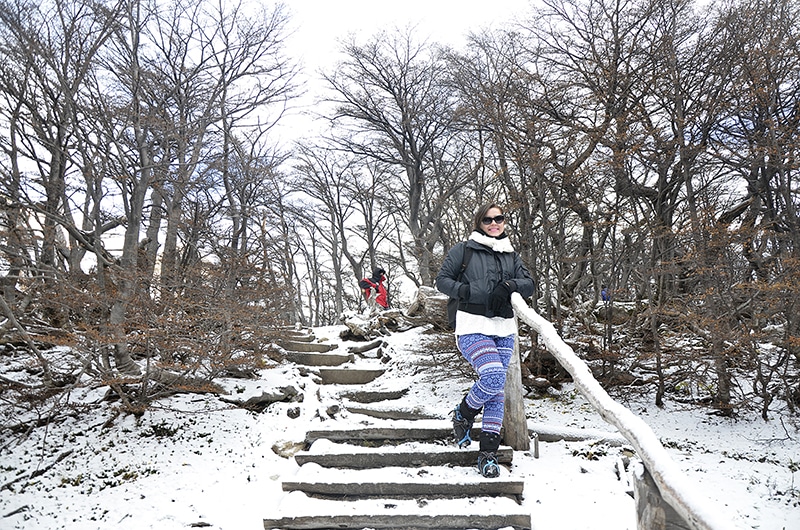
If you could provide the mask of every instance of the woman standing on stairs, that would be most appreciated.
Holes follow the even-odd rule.
[[[504,391],[506,375],[513,351],[517,330],[510,299],[512,292],[519,292],[525,299],[534,293],[534,284],[530,274],[505,234],[506,218],[502,210],[497,204],[485,204],[475,212],[474,229],[467,241],[459,242],[448,252],[436,280],[436,289],[459,301],[455,324],[455,334],[459,350],[476,371],[479,378],[452,413],[455,440],[459,447],[467,447],[471,442],[470,431],[476,416],[483,409],[478,468],[484,477],[496,477],[500,474],[497,458],[504,413]]]

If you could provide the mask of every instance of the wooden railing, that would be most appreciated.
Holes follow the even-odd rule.
[[[637,509],[638,529],[649,529],[732,530],[738,528],[723,516],[707,496],[698,491],[695,483],[691,482],[673,461],[653,431],[644,421],[622,405],[614,401],[594,378],[589,368],[559,336],[552,324],[529,307],[518,293],[512,293],[512,303],[518,319],[533,327],[546,348],[570,374],[578,391],[585,397],[604,420],[616,427],[634,448],[644,467],[643,474],[634,474]],[[509,373],[510,378],[516,379],[515,374]],[[659,502],[663,498],[667,506]]]

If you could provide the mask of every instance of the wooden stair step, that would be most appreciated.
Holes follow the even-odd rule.
[[[371,382],[385,373],[385,369],[379,368],[366,369],[362,368],[320,368],[319,373],[322,384],[339,384],[343,385],[360,384],[365,384]]]
[[[396,408],[392,409],[386,408],[376,408],[350,405],[346,405],[345,408],[350,413],[366,415],[375,418],[399,420],[424,420],[437,419],[436,416],[412,409],[407,410]]]
[[[312,334],[301,331],[286,330],[282,333],[286,339],[297,342],[313,342],[317,338]]]
[[[397,400],[404,396],[408,393],[408,388],[395,390],[363,390],[347,391],[340,394],[341,397],[359,403],[372,403],[389,400]]]
[[[414,513],[391,515],[371,515],[305,516],[287,517],[276,519],[264,519],[264,529],[269,530],[329,530],[334,529],[351,530],[426,530],[430,529],[439,530],[504,530],[511,528],[518,530],[531,530],[531,517],[529,513],[506,514],[467,514],[461,513],[430,515]]]
[[[356,469],[343,473],[338,469],[329,469],[313,464],[308,464],[301,467],[294,480],[284,481],[282,486],[284,491],[300,491],[311,494],[330,495],[345,495],[349,497],[382,496],[422,496],[431,495],[455,497],[466,497],[512,495],[522,495],[524,488],[524,480],[510,477],[505,473],[497,478],[488,480],[478,474],[476,469],[444,467],[426,467],[410,469],[406,468]]]
[[[297,513],[264,520],[264,530],[278,529],[285,530],[343,529],[409,529],[463,530],[477,528],[488,530],[512,527],[519,530],[531,529],[531,516],[513,500],[501,497],[482,497],[472,498],[470,503],[465,503],[463,499],[437,499],[425,500],[403,499],[378,499],[351,501],[316,499],[308,497],[299,492],[291,492],[281,505],[281,513]]]
[[[301,466],[307,463],[313,463],[329,468],[363,469],[400,466],[405,467],[438,466],[442,465],[469,466],[476,465],[478,455],[477,444],[472,444],[475,449],[459,449],[452,445],[443,445],[410,443],[391,446],[367,447],[326,442],[323,449],[316,446],[321,442],[316,442],[309,451],[302,451],[295,454],[295,461]],[[502,464],[512,463],[513,449],[502,445],[497,452],[498,462]]]
[[[452,436],[452,425],[449,419],[432,419],[430,420],[405,420],[387,421],[383,424],[379,424],[357,428],[347,429],[337,429],[333,428],[307,431],[306,441],[310,443],[317,439],[327,439],[335,441],[376,440],[450,440]],[[528,422],[529,431],[532,437],[535,433],[542,442],[600,440],[613,446],[625,445],[629,443],[622,435],[617,432],[594,429],[573,428],[562,426],[554,426],[540,423]],[[480,428],[476,425],[471,432],[472,440],[479,440]]]
[[[300,352],[314,352],[323,353],[331,351],[338,348],[338,344],[328,343],[319,343],[290,340],[284,340],[286,339],[277,341],[279,345],[286,350]]]
[[[318,439],[327,439],[333,441],[401,440],[451,440],[453,436],[452,424],[450,420],[399,420],[383,422],[379,424],[357,428],[343,429],[331,428],[307,431],[306,440],[309,444]],[[480,432],[479,428],[475,427],[471,433],[473,440],[477,440]]]
[[[569,441],[601,440],[608,445],[615,446],[629,445],[630,443],[623,435],[618,432],[584,428],[568,427],[560,425],[556,426],[528,421],[527,425],[531,435],[536,434],[540,441],[548,442]]]
[[[524,482],[520,480],[502,479],[485,480],[480,483],[457,484],[437,482],[433,483],[422,480],[415,483],[407,482],[398,483],[392,482],[315,482],[289,481],[283,483],[283,491],[301,491],[306,493],[326,495],[344,495],[356,497],[377,496],[385,497],[404,496],[420,496],[433,495],[453,497],[472,497],[480,495],[488,496],[509,495],[521,495],[524,489]]]
[[[306,366],[337,366],[354,361],[354,354],[330,353],[294,351],[287,351],[285,356],[288,361]]]

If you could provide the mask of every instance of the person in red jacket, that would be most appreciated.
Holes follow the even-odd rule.
[[[373,271],[372,276],[368,278],[364,278],[359,282],[359,286],[363,289],[365,298],[371,310],[375,310],[377,305],[384,309],[389,309],[388,292],[384,283],[386,279],[384,268],[376,267]]]

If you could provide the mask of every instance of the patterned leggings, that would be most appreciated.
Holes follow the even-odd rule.
[[[476,371],[479,379],[474,383],[466,397],[466,402],[469,407],[476,410],[483,408],[482,431],[499,434],[502,426],[504,411],[504,390],[506,378],[506,374],[514,347],[515,336],[499,337],[488,336],[481,334],[458,335],[457,341],[459,350]]]

